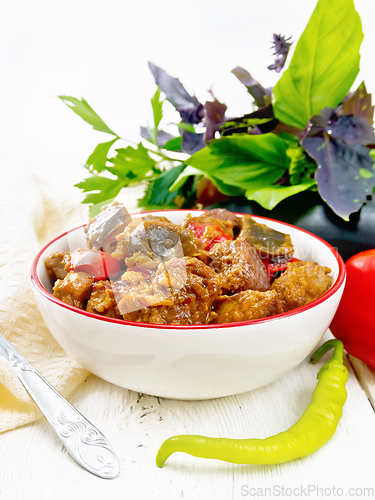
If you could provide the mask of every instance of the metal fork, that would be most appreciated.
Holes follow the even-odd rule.
[[[20,381],[42,412],[72,457],[84,468],[93,474],[102,478],[111,479],[119,475],[119,463],[113,448],[103,434],[76,409],[62,397],[18,351],[4,336],[0,334],[0,353],[10,364],[14,369]]]

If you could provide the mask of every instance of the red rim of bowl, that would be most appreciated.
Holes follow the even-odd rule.
[[[341,286],[345,279],[346,274],[344,261],[338,251],[323,239],[308,231],[284,222],[269,218],[252,214],[255,218],[278,223],[305,233],[323,243],[331,252],[334,256],[338,264],[339,270],[337,278],[331,288],[320,297],[306,305],[290,311],[273,316],[263,318],[237,322],[214,324],[190,325],[157,324],[138,322],[134,322],[98,315],[72,306],[62,301],[51,294],[42,284],[39,279],[37,272],[37,266],[40,259],[44,252],[56,241],[84,226],[79,226],[68,231],[58,236],[45,245],[38,253],[32,263],[31,270],[31,282],[40,293],[50,301],[73,312],[89,317],[96,320],[125,325],[135,326],[141,328],[171,329],[172,330],[211,329],[237,327],[273,321],[295,315],[303,312],[323,302],[333,295]],[[157,210],[141,212],[132,215],[139,215],[151,213],[185,212],[189,213],[196,212],[204,212],[204,210]],[[234,212],[237,215],[242,216],[244,213]]]

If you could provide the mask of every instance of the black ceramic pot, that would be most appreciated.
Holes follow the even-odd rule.
[[[317,192],[304,192],[287,199],[278,204],[273,210],[267,210],[261,207],[258,203],[249,201],[243,197],[230,199],[205,208],[213,208],[222,207],[234,211],[268,217],[295,225],[317,235],[327,241],[338,250],[345,261],[353,255],[364,250],[375,248],[375,196],[368,200],[359,212],[352,214],[348,223],[336,215],[322,200]]]

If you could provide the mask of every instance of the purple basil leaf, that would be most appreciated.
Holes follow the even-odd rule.
[[[309,155],[317,161],[318,167],[315,177],[320,195],[337,215],[348,221],[351,213],[358,211],[371,193],[375,185],[375,176],[372,158],[367,147],[359,144],[352,146],[331,140],[326,133],[324,137],[308,137],[304,139],[302,145]]]
[[[269,68],[267,69],[276,71],[278,73],[281,71],[285,64],[286,58],[288,54],[291,45],[293,44],[288,41],[292,38],[291,37],[287,38],[281,35],[273,34],[273,46],[275,58],[275,63],[267,67]]]
[[[338,111],[331,108],[324,108],[319,115],[311,118],[309,127],[306,135],[310,137],[315,136],[323,136],[327,132],[333,139],[341,141],[349,145],[361,144],[364,145],[375,144],[375,136],[372,124],[368,123],[365,118],[352,116],[339,116]]]
[[[272,89],[266,89],[247,72],[244,68],[237,66],[231,71],[239,80],[243,85],[245,85],[248,91],[253,97],[256,105],[261,108],[267,106],[271,103]]]
[[[181,147],[182,151],[189,154],[193,154],[198,151],[202,149],[206,146],[204,139],[204,134],[198,134],[190,132],[186,130],[182,130],[182,142]]]
[[[149,67],[154,77],[156,83],[160,88],[162,92],[166,95],[166,99],[179,111],[183,120],[192,123],[198,123],[203,120],[204,112],[204,107],[195,96],[191,96],[177,78],[172,77],[164,70],[150,62],[149,63]]]
[[[321,136],[322,138],[327,129],[328,123],[332,120],[337,120],[337,114],[333,108],[324,108],[319,115],[316,115],[311,118],[308,123],[302,134],[301,138],[301,142],[307,137]]]
[[[206,101],[205,106],[206,111],[205,116],[205,123],[206,127],[205,138],[206,142],[210,140],[214,139],[216,132],[220,130],[225,121],[225,113],[228,107],[224,104],[219,102],[217,98],[214,98],[214,101]]]
[[[356,117],[363,118],[368,124],[372,126],[373,122],[374,114],[374,107],[371,102],[371,94],[368,93],[363,81],[358,88],[353,94],[346,98],[340,107],[340,115],[351,115]]]
[[[359,144],[364,145],[375,144],[375,136],[373,126],[371,125],[363,118],[352,116],[341,116],[335,121],[331,121],[326,128],[327,132],[336,140],[340,140],[349,145]]]
[[[205,115],[205,110],[204,106],[200,103],[198,103],[198,105],[194,108],[189,107],[183,108],[178,109],[183,122],[194,124],[199,124],[203,119]]]
[[[158,145],[159,147],[163,147],[168,141],[176,137],[162,130],[159,130],[158,133],[157,139]]]
[[[329,122],[333,120],[337,120],[337,114],[336,114],[334,109],[332,108],[324,108],[320,113],[319,115],[315,116],[312,117],[310,121],[312,126],[310,135],[313,135],[314,130],[317,131],[319,130],[324,131],[326,128]]]
[[[165,143],[174,138],[175,137],[165,131],[159,130],[158,133],[157,140],[158,144],[156,144],[160,147],[164,147]],[[149,140],[151,137],[150,133],[148,128],[141,126],[141,135],[143,139]]]

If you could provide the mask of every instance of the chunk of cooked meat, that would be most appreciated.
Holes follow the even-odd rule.
[[[211,310],[213,304],[220,294],[220,287],[218,283],[216,273],[209,267],[194,257],[186,257],[179,259],[173,259],[159,266],[158,271],[153,278],[152,288],[158,294],[169,295],[170,305],[156,305],[123,315],[124,319],[130,321],[164,324],[187,325],[210,323],[217,315]],[[121,313],[121,302],[119,308]]]
[[[98,215],[91,219],[84,229],[85,236],[88,248],[103,249],[108,252],[112,251],[116,241],[116,236],[124,231],[125,227],[132,221],[132,218],[123,204],[115,201],[108,205],[103,207]]]
[[[123,275],[121,280],[112,283],[112,287],[119,311],[124,317],[134,312],[137,314],[139,310],[147,307],[164,305],[171,306],[173,302],[171,296],[171,292],[169,288],[162,290],[154,286],[152,279],[154,275],[145,276],[141,273],[136,271],[129,270]],[[134,318],[132,321],[136,321]]]
[[[82,309],[86,309],[86,303],[90,297],[92,285],[94,281],[92,278],[83,273],[76,273],[71,270],[63,280],[57,280],[53,289],[53,295],[66,303]]]
[[[46,259],[45,264],[46,268],[52,284],[58,279],[64,279],[67,274],[72,270],[71,263],[70,254],[62,251],[58,251],[53,253]]]
[[[261,257],[276,260],[279,258],[291,259],[294,253],[294,248],[289,234],[285,234],[275,230],[263,224],[257,223],[251,216],[244,214],[242,222],[242,228],[238,237],[243,237],[247,238],[257,251]]]
[[[328,274],[332,271],[328,268],[320,265],[314,262],[304,261],[290,262],[285,272],[272,283],[271,289],[276,290],[278,294],[283,310],[284,311],[289,311],[309,303],[319,297],[328,290],[332,283],[332,279]]]
[[[224,221],[231,221],[233,225],[233,227],[240,227],[241,225],[241,218],[239,217],[234,213],[226,209],[222,209],[218,208],[218,209],[207,210],[203,216],[202,217],[206,216],[218,219]]]
[[[210,255],[209,251],[205,250],[199,250],[192,256],[203,262],[207,265],[209,265],[210,259]]]
[[[157,219],[142,220],[136,219],[125,229],[123,233],[117,236],[117,247],[111,255],[118,259],[130,259],[135,255],[144,255],[158,264],[162,261],[166,261],[175,257],[180,258],[184,256],[192,256],[200,247],[200,243],[192,232],[184,227]]]
[[[217,315],[213,323],[223,323],[244,321],[272,316],[283,312],[276,290],[270,290],[263,292],[252,290],[246,290],[231,296],[220,296],[214,304],[214,309]]]
[[[230,236],[231,240],[237,234],[241,226],[241,219],[233,213],[225,209],[215,209],[211,210],[208,210],[200,216],[193,217],[189,214],[185,220],[180,224],[188,229],[189,224],[194,223],[200,225],[200,224],[210,226],[218,227],[222,231]]]
[[[238,238],[233,241],[227,241],[216,245],[209,251],[210,259],[210,265],[218,274],[220,284],[224,293],[236,293],[245,290],[251,289],[253,290],[264,291],[268,289],[270,284],[267,271],[262,261],[257,254],[256,250],[246,238]]]
[[[105,316],[110,317],[121,319],[121,316],[118,310],[117,304],[109,281],[99,281],[94,283],[93,283],[90,297],[87,303],[86,309],[87,311]]]

